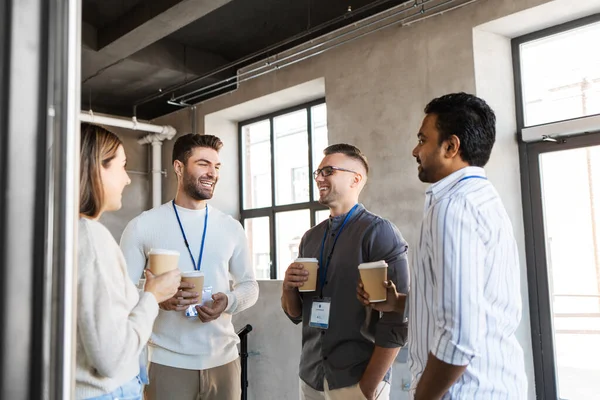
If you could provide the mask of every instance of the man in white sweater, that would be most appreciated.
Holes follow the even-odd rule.
[[[174,297],[160,304],[160,311],[149,343],[150,365],[150,383],[145,394],[148,400],[238,400],[241,396],[240,362],[237,347],[239,340],[232,324],[232,315],[252,306],[258,298],[258,287],[251,262],[245,233],[240,223],[207,203],[212,197],[219,175],[220,166],[219,151],[223,144],[219,138],[209,135],[186,134],[176,140],[173,151],[173,165],[178,181],[177,193],[174,200],[141,214],[128,224],[121,239],[121,247],[126,259],[130,277],[136,284],[142,274],[150,248],[159,248],[180,251],[179,269],[183,272],[199,270],[205,274],[205,287],[212,287],[213,302],[196,309],[198,317],[187,317],[185,311],[189,305],[200,303],[202,288],[193,288],[184,282]],[[234,283],[230,287],[230,276]]]

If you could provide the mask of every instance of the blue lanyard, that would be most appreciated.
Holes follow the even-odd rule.
[[[483,176],[471,175],[473,176],[466,176],[459,180],[457,183],[465,180],[472,179],[480,179],[487,180],[487,178]]]
[[[193,264],[194,270],[200,271],[202,261],[205,242],[206,233],[208,220],[208,206],[206,203],[205,211],[206,211],[205,215],[203,233],[200,250],[198,263],[197,264],[192,253],[182,224],[174,201],[173,199],[172,204],[185,244],[187,248]]]
[[[323,255],[325,243],[326,238],[328,233],[328,229],[325,230],[324,236],[322,242],[320,253],[320,260],[319,264],[321,268],[320,269],[319,279],[321,288],[321,298],[323,291],[324,283],[327,276],[327,272],[333,253],[336,243],[344,227],[358,206],[356,203],[348,213],[345,218],[337,234],[336,235],[330,252],[324,265],[323,262]]]

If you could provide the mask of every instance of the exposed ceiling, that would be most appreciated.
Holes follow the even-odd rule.
[[[143,100],[240,60],[247,59],[214,75],[189,85],[174,94],[182,94],[234,75],[239,68],[404,2],[409,0],[83,0],[82,59],[82,109],[131,117],[135,103],[138,118],[149,119],[180,109],[167,103],[171,94],[140,104]]]

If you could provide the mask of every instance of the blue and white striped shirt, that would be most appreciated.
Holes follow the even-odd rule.
[[[492,184],[488,181],[482,168],[466,167],[431,185],[427,192],[423,219],[412,272],[409,300],[409,365],[412,375],[412,397],[426,365],[429,353],[447,364],[468,366],[465,372],[442,399],[505,399],[516,400],[528,398],[523,352],[515,336],[521,317],[520,275],[518,253],[511,223],[499,196]]]

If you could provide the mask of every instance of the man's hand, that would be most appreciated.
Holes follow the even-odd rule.
[[[304,269],[304,264],[295,263],[291,263],[287,269],[285,275],[283,282],[283,290],[292,291],[304,285],[304,284],[308,279],[309,272]]]
[[[406,294],[398,293],[393,282],[389,280],[382,283],[386,288],[388,294],[385,302],[370,303],[369,298],[369,294],[364,290],[364,286],[360,277],[357,286],[357,299],[366,306],[370,306],[377,311],[386,312],[392,312],[403,313],[406,300]]]
[[[204,305],[202,306],[195,306],[198,313],[198,318],[203,322],[208,322],[218,319],[227,307],[228,303],[228,297],[223,293],[220,292],[212,295],[213,303],[209,306]]]
[[[179,289],[175,295],[171,298],[159,304],[159,306],[162,310],[171,311],[184,311],[189,305],[193,304],[197,304],[199,301],[199,295],[197,292],[190,290],[195,288],[195,286],[188,282],[181,281],[180,284]]]
[[[376,392],[377,386],[373,388],[369,387],[365,387],[368,386],[361,380],[359,383],[359,388],[363,395],[367,400],[374,400]]]

